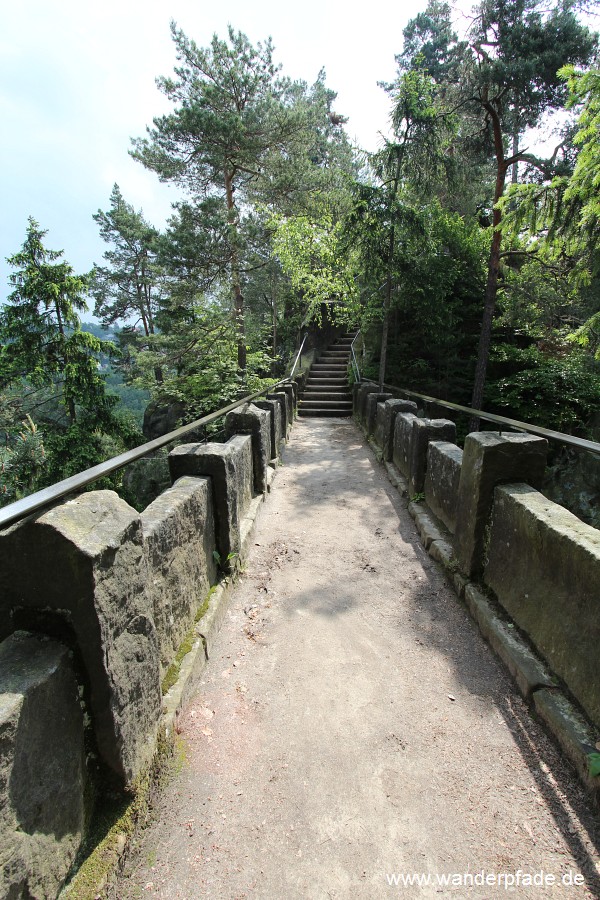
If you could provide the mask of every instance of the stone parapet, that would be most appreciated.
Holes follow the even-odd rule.
[[[365,396],[365,410],[364,425],[365,431],[368,437],[374,435],[375,431],[377,416],[378,404],[383,403],[387,400],[392,398],[391,394],[387,392],[371,392]]]
[[[395,419],[393,442],[393,451],[392,455],[393,463],[402,474],[408,479],[409,467],[410,450],[412,431],[412,424],[417,418],[416,414],[410,413],[398,413]]]
[[[228,413],[225,419],[225,434],[228,439],[237,434],[250,434],[252,441],[252,448],[254,479],[254,489],[256,493],[265,493],[267,489],[267,474],[269,462],[277,453],[272,453],[271,444],[270,410],[263,409],[251,404],[246,405]]]
[[[417,413],[417,405],[410,401],[391,398],[382,403],[378,404],[375,431],[375,442],[381,448],[384,461],[391,461],[393,457],[393,440],[395,420],[397,415],[402,412],[408,412]]]
[[[424,490],[426,503],[431,510],[446,526],[451,533],[455,533],[458,502],[458,493],[463,452],[456,444],[446,441],[432,441],[428,444],[426,473]]]
[[[271,459],[277,459],[281,452],[281,446],[283,437],[281,409],[281,405],[276,399],[269,399],[265,397],[254,401],[254,405],[258,408],[269,412]]]
[[[83,715],[71,652],[60,642],[25,632],[16,632],[0,644],[0,896],[7,898],[27,897],[44,898],[56,897],[67,875],[82,841],[88,811],[86,807],[87,777]]]
[[[410,437],[408,464],[408,490],[411,497],[424,491],[428,446],[431,441],[438,440],[453,442],[456,437],[456,427],[453,421],[445,419],[429,419],[415,418],[412,422]]]
[[[208,478],[183,476],[140,514],[148,562],[148,588],[151,599],[163,676],[193,623],[197,611],[217,577],[215,529],[211,483]]]
[[[598,680],[598,657],[600,641],[600,533],[526,484],[496,486],[486,551],[487,559],[484,571],[484,581],[494,592],[499,602],[529,638],[554,671],[560,677],[596,725],[600,728],[600,684]]]
[[[240,523],[252,497],[253,473],[251,436],[233,436],[227,443],[189,444],[175,448],[169,455],[171,476],[174,482],[183,475],[200,476],[210,476],[212,480],[217,543],[217,550],[223,571],[228,572],[235,568],[241,550]]]
[[[455,538],[458,563],[465,574],[470,577],[479,574],[483,569],[485,532],[490,515],[494,488],[499,484],[514,481],[524,481],[536,488],[541,486],[544,475],[548,445],[545,439],[524,434],[488,432],[468,434],[465,440],[459,485]]]
[[[104,761],[128,787],[153,757],[161,704],[159,652],[152,605],[148,590],[148,567],[140,515],[112,491],[97,491],[84,494],[0,533],[0,604],[4,636],[17,629],[29,629],[62,636],[76,644],[89,681],[91,710],[97,746]]]

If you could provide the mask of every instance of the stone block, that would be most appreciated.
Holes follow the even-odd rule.
[[[286,395],[287,401],[286,405],[287,409],[288,422],[290,426],[295,418],[296,410],[296,398],[294,389],[296,386],[291,383],[287,383],[279,386],[278,390]]]
[[[445,441],[433,441],[428,444],[426,473],[424,490],[426,503],[431,510],[445,525],[453,535],[455,531],[458,500],[458,492],[463,451],[456,444]]]
[[[0,608],[4,634],[20,628],[67,636],[76,643],[89,680],[91,713],[98,750],[104,761],[128,787],[145,768],[153,755],[161,707],[159,654],[152,607],[147,589],[148,571],[141,521],[138,513],[111,491],[95,491],[84,494],[0,533]]]
[[[281,391],[277,391],[272,393],[267,394],[267,399],[272,399],[277,401],[280,406],[281,431],[283,440],[287,440],[290,427],[292,422],[291,411],[289,407],[289,401],[287,395]]]
[[[399,413],[396,417],[394,426],[393,449],[393,463],[404,476],[408,477],[409,469],[410,447],[412,432],[412,422],[418,418],[414,413]]]
[[[523,434],[482,432],[469,434],[465,439],[458,493],[458,503],[455,530],[455,542],[458,563],[462,571],[469,577],[480,574],[483,568],[485,533],[490,514],[494,489],[496,485],[513,481],[523,481],[535,487],[540,487],[543,481],[548,443],[545,439]]]
[[[529,697],[541,687],[553,687],[553,682],[551,674],[541,660],[537,658],[514,627],[513,623],[505,620],[498,615],[492,604],[482,592],[472,584],[467,584],[464,592],[465,600],[483,635],[506,666],[515,680],[523,696]]]
[[[391,394],[387,392],[382,393],[378,392],[372,392],[366,395],[365,402],[365,416],[364,423],[365,431],[368,437],[374,435],[376,423],[378,404],[392,398]]]
[[[375,430],[375,441],[381,448],[384,461],[391,461],[393,457],[393,441],[394,427],[396,416],[402,412],[411,412],[416,414],[417,410],[417,405],[410,401],[392,398],[387,400],[378,406]]]
[[[272,459],[276,459],[279,455],[283,434],[282,418],[281,411],[282,405],[276,399],[269,399],[265,397],[254,401],[255,406],[270,413],[270,442]]]
[[[294,410],[297,403],[298,397],[299,387],[297,378],[293,378],[289,383],[292,388],[293,394]]]
[[[220,559],[220,566],[226,573],[234,569],[241,550],[240,523],[251,499],[251,486],[253,481],[251,437],[240,435],[232,438],[225,444],[217,443],[182,445],[174,449],[169,455],[171,476],[174,482],[184,475],[212,477],[213,501],[216,527],[217,549]]]
[[[455,560],[454,549],[451,543],[445,540],[436,540],[432,541],[428,549],[429,555],[435,560],[440,563],[452,574],[455,566]]]
[[[427,419],[415,418],[412,423],[412,432],[410,436],[408,468],[409,495],[412,496],[424,492],[428,445],[432,440],[439,440],[453,442],[456,437],[456,427],[453,421],[445,419]]]
[[[374,393],[379,393],[379,389],[378,385],[371,382],[364,382],[360,384],[357,393],[357,400],[356,413],[359,424],[364,426],[366,422],[366,401],[369,394]]]
[[[88,811],[86,807],[86,768],[83,714],[70,650],[58,641],[19,631],[0,644],[0,896],[7,898],[55,898],[65,880],[82,840]]]
[[[502,606],[525,633],[556,674],[562,678],[573,695],[596,725],[600,727],[600,683],[598,679],[598,649],[600,645],[600,533],[526,484],[500,486],[495,489],[484,578]]]
[[[533,694],[535,710],[552,732],[565,753],[574,765],[580,777],[594,795],[597,803],[600,802],[600,777],[590,775],[588,758],[590,753],[597,753],[598,731],[591,727],[578,710],[562,693],[556,690],[540,689]]]
[[[217,578],[215,555],[216,545],[212,490],[210,479],[184,476],[158,498],[141,514],[141,518],[148,562],[148,588],[152,603],[163,676],[192,625],[197,611]]]
[[[227,439],[237,434],[247,434],[251,435],[254,478],[254,489],[256,493],[267,493],[267,475],[268,465],[272,457],[271,444],[270,416],[268,411],[262,409],[252,404],[247,404],[228,413],[225,419],[225,434]]]

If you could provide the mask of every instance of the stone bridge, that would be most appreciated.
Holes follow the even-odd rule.
[[[182,713],[208,671],[220,628],[252,547],[255,523],[269,521],[272,485],[292,427],[302,431],[312,473],[318,473],[321,453],[336,476],[336,507],[355,502],[342,494],[340,478],[357,478],[372,536],[399,530],[393,509],[408,507],[437,578],[453,590],[512,677],[518,691],[574,767],[590,799],[598,801],[600,777],[591,773],[600,733],[600,684],[597,673],[600,636],[600,533],[538,493],[545,466],[546,440],[522,434],[485,432],[468,435],[460,450],[453,421],[425,417],[413,402],[383,394],[371,383],[354,387],[354,422],[302,420],[294,425],[298,386],[293,382],[270,396],[226,415],[226,442],[178,446],[168,457],[172,486],[139,514],[112,491],[91,491],[0,532],[0,603],[2,607],[0,656],[1,728],[0,757],[2,897],[110,896],[109,882],[142,816],[156,776],[176,739]],[[600,885],[597,836],[591,825],[573,857],[583,888],[570,896],[594,896]],[[301,517],[304,534],[319,530],[320,489],[302,492],[299,481],[289,509],[296,526]],[[385,678],[385,697],[408,675],[400,668],[379,673],[377,659],[366,647],[344,660],[344,642],[337,650],[339,665],[362,665],[361,652],[372,665],[371,678]],[[268,881],[250,896],[327,896],[323,884]],[[333,896],[383,896],[366,869],[364,888],[336,873]],[[375,571],[368,542],[362,548],[361,571]],[[394,504],[381,506],[379,479],[385,477]],[[323,660],[328,656],[324,632],[311,637]],[[399,596],[381,600],[390,617],[403,601]],[[344,524],[334,526],[339,556],[344,554]],[[223,886],[212,893],[198,892],[197,896],[242,896]],[[313,695],[319,720],[329,716]],[[163,886],[159,896],[194,896],[169,891]],[[393,573],[398,563],[388,552],[387,565]],[[366,597],[370,608],[379,602],[376,595]],[[455,705],[457,697],[447,693],[442,699]],[[334,768],[347,766],[343,758],[331,762]],[[98,820],[106,806],[110,822]],[[389,859],[390,876],[398,863]]]

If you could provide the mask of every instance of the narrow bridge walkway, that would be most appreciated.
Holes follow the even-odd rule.
[[[528,710],[438,568],[423,550],[405,506],[351,420],[299,419],[253,539],[254,545],[198,694],[181,719],[181,751],[178,769],[166,786],[151,822],[114,893],[117,898],[262,898],[503,897],[586,898],[600,895],[597,825],[579,785]],[[546,879],[544,886],[510,887],[510,879],[527,876]],[[431,884],[402,888],[402,876],[428,876]],[[471,888],[465,873],[479,877]]]

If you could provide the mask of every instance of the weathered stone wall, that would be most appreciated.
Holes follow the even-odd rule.
[[[217,558],[226,572],[241,549],[241,526],[249,527],[248,511],[267,488],[267,466],[278,452],[293,418],[296,394],[291,384],[263,402],[264,408],[249,405],[227,420],[228,441],[224,444],[192,444],[177,448],[168,459],[173,483],[140,514],[111,491],[91,491],[0,532],[0,829],[1,896],[55,897],[81,845],[88,815],[89,781],[85,746],[96,753],[114,785],[131,792],[154,759],[163,708],[160,680],[193,628],[195,617],[217,579]],[[85,698],[92,725],[85,726],[81,697]]]
[[[393,456],[393,443],[395,419],[398,414],[404,412],[408,412],[417,413],[417,407],[415,403],[408,401],[390,398],[384,402],[378,404],[377,409],[376,421],[374,438],[376,443],[382,451],[383,459],[387,461],[391,460]]]
[[[557,675],[562,679],[596,725],[600,727],[600,692],[598,678],[598,656],[600,644],[600,533],[525,483],[495,487],[483,580],[494,592],[500,603],[529,638]]]
[[[87,782],[83,713],[70,651],[57,641],[24,632],[16,632],[0,644],[0,895],[4,898],[55,898],[79,848],[89,812],[86,808]]]
[[[594,725],[600,729],[600,682],[597,675],[600,640],[600,532],[537,491],[544,482],[548,441],[523,433],[486,431],[467,435],[463,451],[455,443],[454,423],[442,418],[424,418],[400,408],[403,401],[382,398],[373,382],[355,386],[353,393],[355,417],[369,438],[375,407],[374,436],[393,483],[412,499],[423,492],[429,512],[419,503],[410,503],[424,544],[434,558],[446,565],[459,594],[465,597],[479,623],[478,604],[470,601],[477,596],[488,617],[510,617],[531,642],[533,650],[504,625],[501,637],[486,626],[482,630],[526,688],[525,694],[534,697],[556,690],[560,679]],[[591,748],[577,739],[572,757],[587,779],[586,754]],[[432,404],[425,404],[427,415],[444,412]],[[571,745],[561,732],[558,725],[557,736],[564,746]],[[500,608],[497,616],[488,604],[496,602]],[[569,703],[565,692],[560,703],[567,710]],[[553,717],[540,712],[548,722]]]
[[[162,676],[168,667],[191,626],[196,612],[217,578],[215,555],[216,545],[212,490],[209,478],[182,477],[143,511],[141,519],[148,560],[148,588],[151,600],[158,643]]]
[[[408,478],[409,470],[410,444],[412,432],[412,424],[417,418],[416,414],[408,412],[409,413],[400,413],[396,416],[394,428],[392,459],[395,465],[404,476]]]
[[[152,605],[147,587],[149,580],[148,563],[140,515],[110,490],[86,493],[0,534],[0,609],[4,635],[21,628],[70,636],[78,648],[89,681],[91,709],[96,743],[102,760],[129,787],[152,757],[161,705],[158,646]]]
[[[240,435],[232,437],[227,443],[189,444],[178,446],[168,455],[171,475],[174,482],[183,475],[197,476],[207,476],[211,478],[215,516],[217,549],[223,571],[232,571],[241,549],[241,521],[252,497],[253,475],[251,436]]]

